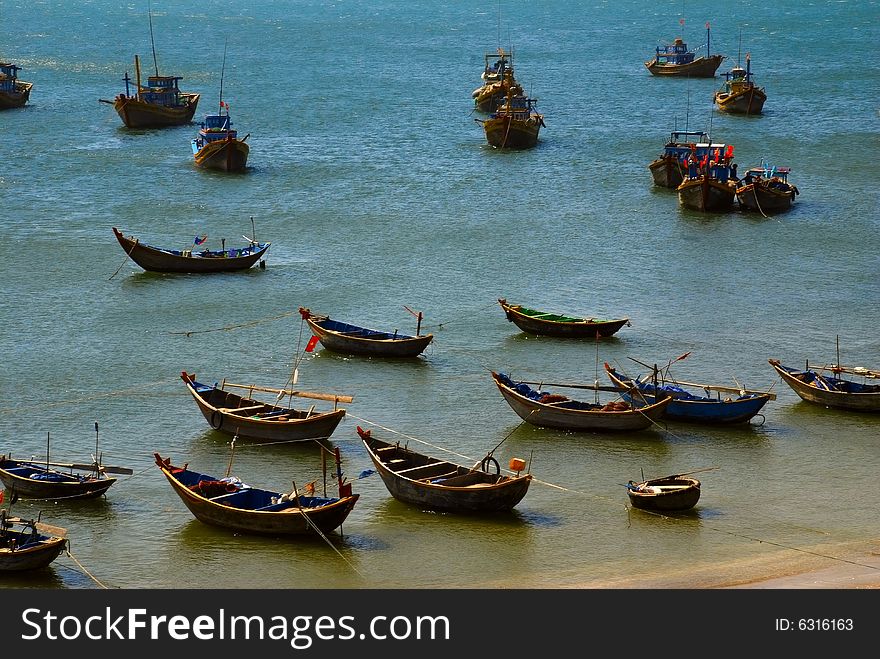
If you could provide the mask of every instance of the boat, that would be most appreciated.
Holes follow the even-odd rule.
[[[28,499],[61,500],[96,498],[104,494],[118,480],[107,473],[132,475],[133,470],[123,467],[103,465],[98,449],[98,424],[95,423],[96,438],[94,455],[92,463],[59,463],[50,460],[49,437],[47,432],[46,460],[39,461],[34,458],[27,460],[13,458],[11,454],[0,455],[0,479],[6,489],[14,492],[15,496]]]
[[[182,467],[173,466],[171,459],[154,452],[155,462],[173,489],[196,519],[203,523],[245,533],[284,536],[321,535],[339,528],[353,509],[360,495],[351,493],[351,482],[344,482],[339,463],[338,448],[336,452],[337,461],[338,497],[319,496],[299,492],[294,483],[292,492],[282,493],[253,487],[228,474],[222,478],[189,470],[187,463]]]
[[[221,250],[195,249],[197,245],[203,244],[206,236],[194,238],[191,248],[181,250],[156,247],[143,243],[133,236],[127,236],[114,226],[113,232],[122,249],[139,266],[148,272],[175,273],[210,273],[238,271],[248,269],[259,261],[261,267],[265,267],[265,256],[271,243],[262,243],[251,237],[247,246],[226,249],[224,239]]]
[[[687,45],[681,37],[676,37],[672,43],[657,47],[653,58],[644,64],[651,74],[658,76],[674,76],[708,78],[714,77],[718,68],[726,56],[719,54],[710,55],[710,26],[707,21],[706,26],[707,34],[706,55],[697,57],[696,52],[688,49]]]
[[[238,139],[238,133],[232,126],[228,103],[223,100],[223,79],[225,71],[226,50],[224,46],[223,63],[221,69],[219,103],[218,113],[206,114],[204,121],[200,123],[200,129],[196,138],[191,141],[191,147],[195,163],[199,168],[229,172],[240,172],[246,169],[249,152],[249,146],[246,142],[250,134]]]
[[[221,106],[217,114],[206,114],[204,121],[200,123],[200,129],[197,137],[192,140],[191,147],[195,163],[199,168],[231,172],[240,172],[246,170],[249,151],[249,146],[246,142],[250,134],[238,139],[238,133],[232,126],[228,103],[221,101]]]
[[[512,55],[499,48],[497,54],[489,53],[485,54],[485,67],[481,77],[484,82],[481,86],[474,90],[472,94],[475,104],[475,109],[485,113],[494,113],[505,100],[510,88],[514,94],[523,94],[522,87],[517,83],[513,72]]]
[[[620,388],[623,399],[633,399],[641,404],[654,402],[658,391],[671,397],[663,419],[708,424],[729,424],[746,423],[759,414],[765,405],[777,397],[773,393],[748,390],[738,387],[704,384],[668,379],[668,369],[652,369],[648,375],[633,378],[625,375],[606,362],[604,368],[613,385]]]
[[[699,500],[701,493],[701,484],[698,479],[684,475],[673,475],[664,477],[635,482],[630,480],[627,485],[627,493],[632,506],[637,509],[662,512],[669,512],[689,510],[695,506]]]
[[[565,387],[620,393],[616,387],[603,387],[599,385],[579,385],[517,381],[503,373],[492,371],[492,377],[503,397],[517,415],[525,421],[536,426],[573,431],[614,432],[645,430],[661,419],[672,399],[668,397],[653,403],[641,406],[622,400],[613,400],[603,404],[598,402],[593,403],[572,399],[565,395],[544,391],[542,386]],[[533,388],[534,383],[540,385],[538,389]]]
[[[513,323],[523,331],[532,334],[546,336],[573,338],[587,338],[610,337],[625,325],[631,326],[629,318],[605,319],[592,317],[588,318],[577,317],[535,310],[516,304],[511,304],[504,298],[499,298],[498,301],[506,316],[508,321]]]
[[[880,412],[880,384],[869,384],[869,380],[880,380],[880,371],[869,370],[863,367],[848,367],[837,364],[812,366],[807,362],[803,370],[783,365],[778,359],[769,359],[768,361],[783,381],[804,401],[836,409],[861,412]]]
[[[34,83],[23,81],[18,79],[18,72],[22,68],[10,62],[0,62],[0,110],[22,107],[26,104]]]
[[[134,129],[157,128],[182,125],[191,123],[201,94],[181,91],[179,87],[181,76],[160,76],[156,55],[152,21],[152,11],[148,12],[151,44],[155,75],[147,76],[147,85],[143,86],[142,81],[139,55],[134,55],[134,64],[136,77],[133,82],[126,71],[124,79],[126,92],[118,94],[113,100],[99,99],[100,102],[112,105],[126,127]],[[132,94],[132,81],[135,86]]]
[[[733,162],[733,145],[709,142],[696,144],[687,160],[687,173],[677,190],[681,207],[704,212],[725,211],[732,209],[736,196],[736,183]]]
[[[691,154],[697,143],[708,143],[708,135],[701,131],[688,131],[672,131],[669,140],[665,145],[662,154],[648,165],[655,185],[675,189],[682,183],[687,172],[687,157]]]
[[[755,167],[748,169],[736,188],[736,196],[741,210],[761,212],[765,214],[785,211],[790,209],[795,198],[799,193],[798,187],[789,182],[790,167],[773,167],[763,164],[759,167]]]
[[[283,442],[328,439],[345,415],[345,409],[337,406],[338,402],[352,402],[351,396],[273,388],[262,386],[236,384],[225,382],[208,385],[196,381],[195,375],[183,371],[180,376],[204,417],[211,427],[221,432],[246,439],[255,439],[267,442]],[[291,401],[294,396],[334,402],[334,409],[326,411],[316,411],[313,404],[309,409],[296,409],[290,404],[286,407],[275,404],[286,396]],[[265,392],[276,394],[276,403],[265,403],[253,398],[254,392]],[[248,396],[239,395],[226,389],[227,387],[245,390]]]
[[[513,475],[502,474],[497,461],[490,453],[479,465],[468,467],[416,452],[405,445],[383,441],[372,436],[371,431],[357,427],[357,431],[376,469],[391,495],[399,501],[431,510],[453,513],[499,513],[511,510],[525,497],[532,479],[530,473],[521,474],[526,462],[517,458],[512,459],[510,464]]]
[[[505,103],[499,105],[489,118],[484,120],[475,119],[478,123],[482,123],[488,144],[496,148],[521,150],[531,148],[537,145],[540,128],[544,126],[543,116],[534,109],[538,99],[527,98],[522,91],[514,88],[512,73],[508,71],[504,74],[507,82]]]
[[[45,524],[33,519],[29,520],[9,516],[4,508],[0,513],[0,573],[41,569],[51,564],[67,547],[66,530]]]
[[[714,100],[719,110],[736,114],[754,115],[761,114],[767,96],[764,88],[757,86],[753,81],[750,66],[750,54],[746,55],[746,69],[738,65],[734,67],[728,72],[724,73],[725,81],[721,88],[714,95]]]
[[[298,311],[325,348],[340,353],[384,357],[397,357],[402,358],[419,356],[432,340],[434,334],[419,335],[422,313],[418,314],[418,325],[415,336],[398,333],[396,329],[392,332],[370,329],[334,320],[325,315],[314,314],[308,308],[300,307]]]

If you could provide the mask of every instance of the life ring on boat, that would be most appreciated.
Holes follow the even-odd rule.
[[[215,410],[212,414],[210,420],[210,424],[214,429],[219,430],[221,429],[223,422],[223,416],[219,410]]]
[[[482,470],[488,474],[492,472],[489,471],[489,465],[494,465],[495,471],[495,475],[500,475],[500,466],[498,462],[495,458],[488,454],[480,463]]]

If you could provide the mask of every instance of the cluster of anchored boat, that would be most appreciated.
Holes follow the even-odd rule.
[[[789,209],[799,191],[788,179],[790,168],[772,166],[762,161],[760,166],[750,168],[740,180],[737,175],[737,166],[733,162],[733,145],[712,142],[708,134],[701,131],[676,130],[672,133],[661,154],[648,165],[656,185],[677,190],[682,207],[700,211],[726,211],[732,209],[736,201],[742,210],[759,212],[765,215]],[[720,54],[709,55],[710,27],[707,22],[706,55],[698,57],[680,37],[671,44],[656,47],[655,56],[644,64],[653,75],[661,76],[713,78],[725,56]],[[745,69],[738,64],[725,74],[725,83],[712,97],[719,110],[735,114],[760,115],[767,97],[765,90],[752,81],[751,58],[747,53]]]
[[[178,496],[197,520],[239,532],[282,535],[323,534],[339,529],[360,498],[342,472],[340,450],[324,446],[347,412],[339,404],[354,400],[349,396],[227,382],[203,383],[184,370],[180,378],[210,427],[232,437],[230,459],[224,476],[211,475],[173,464],[171,458],[154,453],[155,462]],[[682,381],[672,376],[671,366],[689,356],[685,353],[660,368],[632,359],[647,369],[644,375],[630,376],[605,362],[609,385],[524,381],[496,371],[490,374],[504,400],[524,422],[540,427],[579,432],[619,433],[650,430],[662,421],[723,425],[749,423],[776,394],[729,386]],[[472,466],[416,452],[409,445],[374,437],[372,431],[357,427],[358,435],[391,496],[424,509],[455,513],[496,513],[511,510],[524,498],[531,482],[530,464],[513,457],[504,471],[493,454],[500,443]],[[117,480],[108,473],[131,474],[130,468],[103,466],[98,448],[96,423],[95,454],[91,463],[80,464],[51,462],[48,447],[45,460],[0,457],[0,478],[14,502],[20,497],[57,501],[99,497]],[[284,493],[252,487],[231,473],[235,448],[238,440],[255,440],[265,444],[313,440],[322,452],[323,492],[316,493],[318,479]],[[420,333],[422,314],[408,309],[417,319],[416,335],[376,330],[335,320],[301,307],[298,312],[313,334],[303,351],[311,352],[319,342],[329,351],[375,358],[418,358],[435,337]],[[845,410],[880,412],[880,385],[868,383],[880,378],[880,372],[834,364],[797,370],[768,360],[778,374],[804,401]],[[32,569],[50,564],[65,548],[64,530],[8,516],[4,509],[0,527],[0,571]],[[579,317],[530,309],[502,298],[498,301],[508,320],[525,333],[561,339],[596,339],[611,336],[630,323],[628,318]],[[652,511],[685,511],[697,505],[702,485],[691,472],[627,483],[626,488],[632,507]],[[332,409],[299,408],[293,404],[294,397],[333,402]],[[335,462],[336,492],[327,494],[328,456]],[[586,390],[594,392],[593,401],[573,398],[558,390]],[[257,399],[258,393],[273,394],[271,403]]]

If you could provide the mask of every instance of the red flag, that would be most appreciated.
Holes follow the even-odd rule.
[[[685,353],[676,358],[674,361],[677,361],[682,360],[688,357],[691,353],[691,351],[689,351]]]
[[[305,348],[305,352],[312,352],[319,340],[319,338],[317,335],[313,335],[309,341]]]
[[[685,22],[685,19],[683,18],[679,19],[680,25],[684,26]]]
[[[4,499],[4,491],[0,490],[0,503],[2,503]]]
[[[706,25],[707,30],[710,29],[710,22],[708,21],[707,20]]]

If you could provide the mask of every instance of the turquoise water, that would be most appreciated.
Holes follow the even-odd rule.
[[[833,362],[839,337],[842,363],[878,368],[878,180],[880,73],[872,65],[880,38],[878,2],[739,3],[734,11],[711,2],[687,2],[683,37],[696,46],[712,23],[712,50],[728,55],[721,71],[749,52],[756,80],[769,94],[763,117],[713,115],[711,97],[723,78],[686,81],[651,77],[643,65],[657,44],[678,35],[681,2],[427,3],[153,1],[153,25],[159,73],[183,76],[181,88],[202,93],[197,116],[217,107],[224,41],[228,50],[222,90],[237,130],[250,136],[249,172],[233,176],[195,170],[189,146],[197,126],[131,132],[101,99],[114,97],[138,53],[144,74],[153,68],[146,2],[1,3],[0,57],[15,61],[35,88],[25,109],[0,113],[5,256],[0,263],[0,415],[5,431],[1,449],[19,456],[43,455],[48,432],[56,459],[88,460],[97,419],[105,462],[134,468],[99,502],[14,504],[14,512],[68,528],[74,560],[63,556],[41,576],[1,580],[9,586],[108,587],[493,587],[716,586],[805,566],[825,567],[877,538],[878,417],[810,407],[777,380],[766,360]],[[413,333],[416,323],[403,306],[422,311],[435,340],[419,360],[389,362],[337,356],[318,348],[299,364],[299,388],[352,395],[347,417],[332,436],[361,500],[333,542],[242,537],[194,521],[152,463],[153,450],[200,471],[222,475],[229,461],[229,438],[210,430],[177,376],[184,369],[201,378],[284,386],[308,336],[295,311],[300,305],[349,323]],[[679,379],[764,388],[777,392],[760,425],[725,430],[676,424],[633,435],[570,434],[523,425],[494,388],[488,371],[501,369],[523,379],[592,382],[606,360],[635,375],[633,358],[661,364],[689,350],[692,355],[672,368]],[[355,432],[357,424],[419,446],[418,439],[478,460],[492,447],[503,465],[513,456],[529,460],[536,482],[511,516],[474,519],[421,512],[392,500],[378,477],[356,478],[371,466]],[[790,167],[801,196],[785,215],[701,214],[679,210],[676,193],[652,187],[648,167],[673,129],[688,126],[734,146],[740,169],[766,161]],[[485,54],[513,46],[517,76],[546,116],[538,147],[520,154],[491,151],[471,109]],[[272,241],[266,269],[212,277],[152,275],[126,260],[110,229],[112,225],[155,245],[185,247],[204,232],[211,247],[240,244],[253,216],[258,239]],[[570,314],[630,318],[633,324],[602,343],[530,338],[505,321],[496,298]],[[247,482],[279,491],[320,476],[320,454],[311,445],[238,446],[234,471]],[[627,510],[626,480],[704,468],[702,499],[692,515],[673,520]]]

